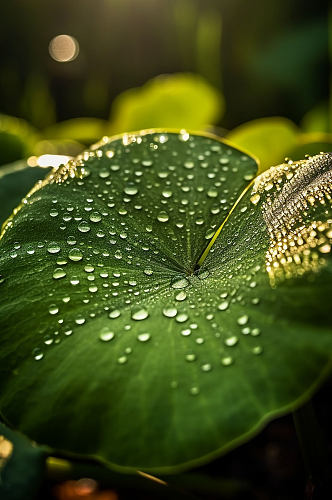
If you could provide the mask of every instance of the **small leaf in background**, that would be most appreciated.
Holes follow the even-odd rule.
[[[272,117],[268,118],[262,118],[245,123],[237,127],[225,136],[235,145],[243,148],[258,158],[260,162],[260,171],[264,171],[271,166],[282,163],[287,155],[297,144],[297,137],[299,132],[297,128],[290,120],[280,117]]]
[[[55,101],[51,93],[48,80],[45,76],[41,74],[32,73],[28,76],[22,98],[21,99],[21,111],[24,116],[29,117],[29,121],[37,128],[41,129],[51,125],[56,121],[56,116]]]
[[[45,466],[46,454],[46,450],[38,447],[19,434],[14,432],[10,429],[0,422],[0,496],[1,500],[33,500],[37,494],[43,481]]]
[[[149,128],[186,128],[196,130],[201,130],[218,122],[224,112],[224,102],[223,97],[219,91],[211,86],[203,77],[193,74],[183,74],[161,75],[149,81],[141,87],[131,89],[120,94],[113,103],[110,121],[110,130],[112,134]]]
[[[95,118],[75,118],[58,123],[48,128],[44,132],[44,137],[50,140],[70,140],[87,145],[97,141],[101,137],[107,133],[109,124],[103,120]]]
[[[2,165],[26,158],[31,154],[32,154],[36,143],[39,139],[38,133],[35,129],[22,119],[6,115],[0,114],[0,165]]]
[[[309,133],[299,134],[298,139],[298,143],[293,149],[288,151],[287,156],[294,160],[298,160],[302,158],[306,155],[315,155],[321,152],[332,152],[332,134],[316,132]]]
[[[17,162],[3,167],[0,171],[0,197],[1,201],[0,208],[0,227],[10,215],[14,209],[18,206],[22,199],[26,194],[28,190],[32,189],[36,182],[44,178],[49,171],[49,169],[37,167],[30,167],[24,162]]]
[[[331,123],[332,117],[329,116],[329,110],[328,103],[321,103],[316,106],[305,114],[302,120],[301,127],[305,133],[319,133],[327,133],[332,131],[332,125]]]

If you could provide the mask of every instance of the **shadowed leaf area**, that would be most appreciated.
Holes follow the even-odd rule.
[[[308,397],[330,369],[332,345],[329,311],[331,292],[331,155],[323,154],[297,163],[290,162],[268,170],[252,181],[258,167],[251,157],[210,136],[153,131],[107,139],[51,175],[28,195],[18,212],[5,226],[1,242],[0,371],[0,409],[5,420],[34,440],[66,452],[95,456],[124,471],[140,470],[174,472],[208,460],[246,440],[273,416],[289,411]],[[222,223],[222,230],[211,240]]]

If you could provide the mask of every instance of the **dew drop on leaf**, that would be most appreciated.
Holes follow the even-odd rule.
[[[77,248],[73,248],[69,251],[68,255],[69,259],[76,262],[82,260],[83,256],[83,254],[81,250]]]
[[[58,279],[62,278],[66,276],[66,272],[61,268],[56,268],[53,273],[53,277],[54,279]]]
[[[245,325],[245,323],[246,325],[249,319],[247,315],[243,315],[241,316],[237,319],[237,323],[241,326]]]
[[[144,308],[143,307],[139,307],[132,310],[131,317],[134,320],[138,321],[145,320],[149,315],[148,311]]]
[[[61,249],[57,242],[50,242],[47,247],[47,251],[51,254],[56,254],[56,253],[60,252]]]
[[[233,362],[233,358],[230,356],[226,356],[221,359],[221,364],[224,366],[230,366]]]
[[[171,285],[172,288],[177,289],[182,289],[188,287],[189,285],[190,284],[188,279],[184,277],[179,277],[181,278],[176,278],[172,280]]]
[[[100,340],[104,342],[107,342],[113,339],[115,336],[114,332],[109,329],[108,327],[104,327],[100,332],[99,337]]]
[[[109,312],[108,316],[110,319],[114,319],[118,318],[121,314],[120,310],[115,309],[110,312]]]
[[[146,341],[150,340],[151,336],[149,333],[140,333],[139,335],[138,333],[137,339],[141,342],[148,342]]]
[[[78,230],[83,233],[88,232],[90,231],[90,227],[88,223],[86,221],[82,221],[78,226]]]

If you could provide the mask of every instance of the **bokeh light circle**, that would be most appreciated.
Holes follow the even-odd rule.
[[[79,45],[77,40],[74,37],[64,34],[53,37],[49,45],[49,54],[55,61],[60,62],[68,62],[72,61],[78,57],[79,51]]]

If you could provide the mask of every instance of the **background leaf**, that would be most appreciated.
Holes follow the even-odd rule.
[[[222,115],[224,110],[224,102],[221,93],[210,85],[205,79],[198,75],[184,73],[171,75],[162,75],[150,80],[143,86],[125,91],[116,98],[112,106],[110,132],[112,134],[154,127],[171,128],[188,128],[194,130],[202,130],[208,126],[216,123]]]
[[[289,151],[296,147],[297,141],[298,129],[290,120],[280,117],[273,117],[254,120],[241,125],[237,127],[227,134],[226,138],[236,145],[245,149],[256,156],[260,161],[260,171],[264,171],[272,165],[278,164],[282,162]]]
[[[54,140],[54,139],[71,140],[87,145],[97,141],[101,137],[107,133],[108,127],[108,123],[103,120],[95,118],[75,118],[55,124],[44,131],[44,136],[49,139]]]
[[[9,163],[26,158],[32,153],[35,145],[39,138],[37,132],[28,123],[21,119],[5,115],[0,115],[0,165]]]
[[[17,206],[25,195],[27,191],[33,187],[37,181],[45,177],[49,169],[37,167],[28,167],[25,162],[16,162],[16,163],[2,167],[0,174],[0,197],[1,201],[0,212],[0,227],[6,219],[10,216],[12,212]]]
[[[32,500],[36,497],[42,483],[44,474],[46,454],[46,450],[38,447],[34,444],[30,442],[23,436],[13,431],[0,422],[0,495],[3,500]]]

